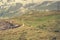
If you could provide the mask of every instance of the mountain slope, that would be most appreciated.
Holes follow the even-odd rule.
[[[10,17],[8,18],[14,17],[17,13],[18,15],[18,12],[22,6],[22,4],[20,3],[15,3],[11,5],[6,4],[6,6],[4,3],[3,7],[1,4],[0,8],[1,6],[2,8],[0,10],[0,17]],[[5,7],[6,7],[6,8],[5,9]],[[20,13],[19,12],[19,14],[20,14]]]
[[[42,10],[60,10],[60,1],[45,1],[43,2],[39,4],[39,3],[35,5],[37,6],[32,5],[34,6],[29,7],[29,9],[33,9]],[[27,8],[28,8],[28,7],[27,6]]]
[[[18,28],[5,30],[3,31],[2,29],[0,32],[0,39],[3,40],[60,40],[60,15],[58,11],[55,15],[55,12],[45,12],[33,11],[29,11],[29,12],[19,17],[13,18],[8,20],[8,21],[11,20],[10,21],[14,20],[14,22],[17,22],[19,24],[23,24],[25,25]]]

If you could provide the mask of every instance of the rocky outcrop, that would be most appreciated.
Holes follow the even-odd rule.
[[[16,28],[21,26],[20,25],[11,23],[7,21],[0,21],[0,30],[4,30]]]

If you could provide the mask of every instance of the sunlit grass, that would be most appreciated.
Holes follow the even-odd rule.
[[[28,13],[21,16],[22,17],[16,17],[8,20],[11,20],[12,22],[12,20],[16,23],[22,25],[24,24],[25,25],[18,28],[11,29],[5,30],[1,30],[0,33],[0,40],[50,40],[54,38],[54,36],[55,38],[57,34],[56,34],[55,30],[60,30],[60,24],[59,26],[60,20],[59,22],[60,18],[60,17],[59,13],[58,15],[52,14],[54,15],[50,15],[53,13],[48,13],[48,16],[47,13],[43,12],[43,15],[40,11],[40,13],[32,12],[36,14],[28,14]],[[45,14],[44,15],[44,13],[45,13]]]

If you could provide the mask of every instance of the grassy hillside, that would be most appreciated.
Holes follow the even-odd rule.
[[[23,26],[21,26],[17,28],[5,30],[1,30],[0,33],[0,40],[59,40],[60,36],[59,37],[60,33],[60,17],[59,19],[60,15],[60,12],[47,12],[33,11],[27,11],[29,12],[25,12],[27,13],[21,16],[22,17],[17,17],[10,19],[7,20],[10,21],[8,20],[12,21],[13,19],[14,22],[22,25]],[[24,24],[24,27],[23,25]]]

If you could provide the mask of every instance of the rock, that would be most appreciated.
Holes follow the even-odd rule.
[[[56,37],[53,37],[52,40],[56,40]]]
[[[59,30],[55,30],[54,32],[60,32]]]
[[[7,21],[0,21],[0,30],[4,30],[16,28],[22,26],[20,25],[11,23]]]

